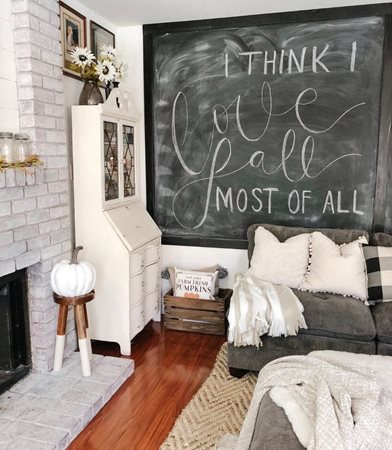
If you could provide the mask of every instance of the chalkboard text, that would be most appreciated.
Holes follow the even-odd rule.
[[[284,179],[291,183],[297,183],[306,179],[315,179],[344,159],[361,157],[360,153],[350,152],[344,153],[327,161],[323,161],[315,157],[317,152],[316,141],[317,135],[329,132],[356,108],[363,107],[364,103],[352,105],[332,120],[326,128],[314,129],[307,124],[303,113],[307,107],[317,101],[318,93],[316,89],[310,88],[301,91],[292,105],[284,111],[275,111],[273,107],[273,93],[270,84],[264,81],[261,88],[260,102],[264,116],[264,122],[257,136],[248,136],[241,122],[242,112],[241,95],[237,96],[227,107],[220,104],[214,105],[211,110],[212,120],[210,138],[210,148],[199,169],[190,167],[185,158],[188,123],[188,104],[186,94],[180,91],[173,102],[172,115],[172,141],[178,160],[182,167],[193,179],[180,188],[173,197],[172,208],[175,219],[184,228],[197,229],[205,223],[210,208],[213,189],[216,188],[216,208],[219,213],[222,204],[233,211],[233,194],[230,187],[225,192],[215,185],[220,179],[231,176],[245,170],[257,170],[267,177],[279,172]],[[256,150],[239,165],[233,166],[233,160],[240,161],[241,148],[233,148],[232,141],[226,136],[229,130],[231,110],[235,111],[235,124],[238,132],[243,140],[260,144],[269,130],[271,119],[275,116],[283,116],[294,111],[299,126],[309,134],[303,141],[298,143],[296,130],[289,128],[285,133],[280,143],[269,149],[269,154],[263,150]],[[246,212],[250,207],[253,212],[262,211],[262,202],[260,198],[262,191],[268,193],[267,213],[271,215],[273,194],[279,190],[273,187],[262,188],[256,187],[249,194],[243,189],[239,189],[235,201],[238,212]],[[181,208],[177,208],[177,203],[181,204],[183,196],[187,194],[187,189],[196,186],[204,193],[203,211],[195,212],[195,224],[184,223],[181,217]],[[303,191],[301,195],[295,190],[288,195],[288,208],[292,215],[305,210],[305,202],[311,191]],[[328,191],[322,214],[329,212],[333,214],[347,212],[341,206],[341,194],[339,193],[335,204],[332,191]],[[352,207],[348,210],[356,214],[361,214],[357,207],[357,191],[354,191]],[[185,114],[181,114],[182,129],[177,126],[178,113],[177,109],[181,107]],[[296,165],[299,159],[301,170],[290,171],[291,161]],[[252,205],[247,204],[249,196],[253,201]],[[209,175],[199,178],[203,171]],[[276,158],[280,146],[280,158]],[[272,156],[273,163],[267,161]],[[219,140],[214,139],[217,133]]]
[[[328,56],[329,44],[326,44],[320,49],[317,45],[310,48],[304,47],[297,52],[292,49],[282,49],[279,51],[274,50],[237,52],[234,58],[242,57],[247,59],[247,74],[251,75],[255,68],[260,71],[265,75],[270,74],[274,75],[277,74],[281,75],[285,73],[291,74],[294,73],[303,73],[308,66],[313,73],[324,72],[330,72],[325,58]],[[346,61],[347,67],[350,72],[354,73],[357,53],[357,41],[351,42],[351,51],[350,58]],[[228,53],[224,53],[224,69],[225,77],[229,77],[230,73],[230,61]]]
[[[258,187],[248,190],[240,187],[236,193],[231,186],[225,190],[216,185],[215,196],[215,207],[218,213],[225,209],[233,213],[236,212],[243,213],[250,209],[256,213],[272,214],[276,212],[274,208],[274,200],[282,195],[278,187],[268,187],[262,188]],[[364,216],[364,212],[358,209],[358,193],[355,189],[350,193],[346,193],[344,199],[341,191],[328,190],[323,199],[321,214],[346,214],[351,213]],[[314,206],[312,202],[313,194],[311,190],[302,190],[293,189],[287,196],[286,203],[287,209],[290,214],[306,214],[308,205],[314,212]]]

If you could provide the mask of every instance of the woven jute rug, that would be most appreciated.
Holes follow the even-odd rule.
[[[213,448],[224,434],[239,434],[243,421],[252,397],[258,374],[250,373],[239,379],[230,376],[227,365],[227,346],[225,342],[220,350],[211,373],[198,391],[177,419],[172,430],[160,448],[162,450],[205,450]]]

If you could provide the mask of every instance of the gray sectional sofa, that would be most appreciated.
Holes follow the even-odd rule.
[[[336,350],[370,354],[392,355],[392,303],[382,303],[369,307],[360,300],[326,293],[311,293],[294,290],[304,307],[304,315],[308,326],[308,330],[301,330],[297,337],[281,338],[262,337],[263,347],[257,349],[253,347],[235,347],[230,343],[228,347],[228,365],[233,376],[240,376],[249,371],[258,371],[267,363],[279,357],[297,354],[306,354],[314,350]],[[304,448],[298,440],[283,410],[275,404],[267,394],[263,398],[259,408],[255,426],[249,450],[303,450]],[[314,231],[321,231],[338,244],[349,242],[364,235],[369,239],[368,233],[360,230],[294,228],[262,224],[255,224],[248,228],[249,252],[249,262],[253,253],[255,229],[259,226],[263,226],[275,235],[281,242],[297,234]],[[392,236],[384,233],[376,233],[370,236],[370,244],[392,247]]]
[[[313,293],[294,290],[304,307],[304,316],[309,329],[301,330],[297,336],[282,338],[262,336],[263,346],[259,348],[252,346],[236,347],[232,344],[228,344],[228,364],[231,374],[235,376],[241,376],[248,371],[259,371],[265,364],[279,357],[298,354],[306,354],[314,350],[337,350],[358,353],[392,355],[392,303],[382,303],[369,307],[360,300],[327,293]],[[257,227],[262,226],[271,232],[282,242],[291,237],[303,233],[315,231],[321,231],[336,243],[341,244],[353,241],[361,236],[366,236],[372,245],[392,246],[392,236],[384,233],[377,233],[370,235],[364,230],[353,230],[288,227],[266,224],[254,224],[249,227],[248,232],[249,247],[248,252],[249,262],[253,253],[254,245],[254,235]]]

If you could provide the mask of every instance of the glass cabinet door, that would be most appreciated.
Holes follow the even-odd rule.
[[[130,197],[135,195],[135,158],[134,135],[134,128],[133,126],[122,124],[123,146],[123,150],[122,154],[123,158],[123,178],[124,198]]]
[[[105,201],[113,200],[119,198],[119,178],[118,155],[118,138],[117,123],[113,122],[105,121],[103,123],[104,147],[104,175],[105,181],[104,185]]]

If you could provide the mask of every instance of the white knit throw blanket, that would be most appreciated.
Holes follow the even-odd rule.
[[[259,347],[262,343],[259,337],[265,333],[275,337],[297,335],[299,328],[307,328],[302,312],[304,308],[291,289],[285,286],[271,284],[248,274],[236,274],[228,318],[229,326],[228,341],[236,346],[253,345]]]
[[[217,448],[220,449],[245,450],[249,449],[261,400],[268,391],[276,393],[271,396],[277,404],[284,393],[283,406],[301,443],[309,450],[392,450],[392,358],[384,356],[357,355],[341,352],[316,352],[307,356],[292,356],[281,358],[270,363],[261,370],[251,403],[239,437],[227,436]]]

